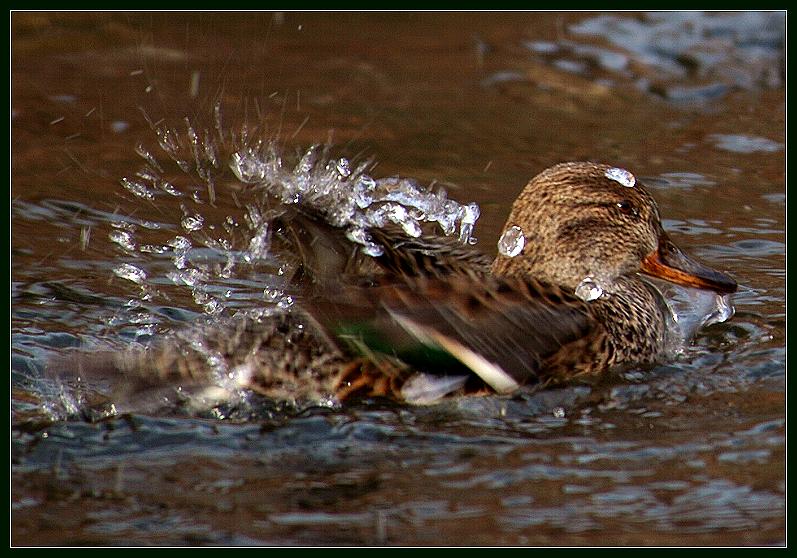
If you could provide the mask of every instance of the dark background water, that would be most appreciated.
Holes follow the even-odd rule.
[[[283,13],[12,13],[11,372],[12,545],[264,544],[343,545],[765,545],[785,543],[785,15],[781,13]],[[264,407],[246,420],[139,413],[92,423],[70,414],[69,401],[42,376],[45,363],[72,347],[146,339],[197,319],[203,310],[186,294],[150,302],[112,271],[125,254],[108,236],[121,216],[164,224],[179,222],[180,206],[140,204],[118,184],[142,165],[135,146],[158,149],[149,121],[207,120],[216,101],[223,105],[223,122],[256,121],[292,148],[332,140],[341,155],[374,157],[376,176],[402,175],[445,186],[452,198],[480,203],[479,246],[491,253],[512,200],[530,177],[556,161],[590,159],[628,168],[651,186],[675,240],[709,264],[732,273],[740,283],[734,319],[706,330],[679,362],[632,374],[610,385],[453,402],[426,409],[367,403],[338,410],[312,409],[296,415]],[[262,286],[250,276],[224,282],[240,307],[262,303]],[[235,205],[222,195],[206,220],[222,219]]]

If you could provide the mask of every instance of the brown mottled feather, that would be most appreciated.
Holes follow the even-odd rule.
[[[485,370],[517,384],[547,384],[599,376],[607,371],[655,363],[665,356],[667,345],[667,310],[660,292],[639,277],[640,272],[668,270],[661,260],[643,270],[643,266],[656,255],[682,257],[663,232],[656,203],[642,184],[624,185],[606,175],[610,167],[591,163],[566,163],[549,168],[532,179],[514,203],[504,229],[520,226],[526,244],[515,258],[500,254],[494,260],[452,239],[432,235],[409,239],[397,226],[368,231],[384,249],[383,256],[368,257],[339,229],[301,208],[285,207],[273,222],[273,251],[293,264],[292,286],[299,301],[294,311],[262,320],[231,320],[167,338],[150,349],[99,357],[80,357],[79,369],[111,368],[124,377],[133,391],[164,382],[218,381],[231,372],[247,371],[242,386],[276,399],[293,401],[382,396],[402,399],[402,387],[419,372],[397,357],[403,348],[436,344],[462,363],[456,369],[420,369],[430,375],[462,374],[464,364],[472,375],[457,393],[485,393],[488,382]],[[681,259],[707,288],[731,293],[736,284],[724,274]],[[587,303],[573,294],[585,277],[599,277],[604,288],[600,297]],[[375,349],[366,343],[366,333],[351,334],[350,325],[361,324],[364,332],[377,332],[388,348]],[[680,271],[668,279],[680,281],[689,274]]]

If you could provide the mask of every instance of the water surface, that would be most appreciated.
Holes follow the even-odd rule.
[[[779,545],[785,543],[785,15],[741,12],[730,14],[428,14],[350,13],[12,14],[12,181],[11,230],[12,545]],[[588,159],[627,168],[652,188],[671,234],[682,247],[739,280],[733,320],[706,328],[678,361],[602,384],[413,408],[376,402],[295,413],[253,397],[244,408],[193,414],[142,412],[108,418],[85,415],[59,384],[44,377],[45,364],[71,348],[143,343],[214,314],[206,300],[169,279],[173,260],[137,249],[173,237],[187,215],[177,199],[147,204],[119,183],[142,167],[142,151],[160,153],[151,125],[166,121],[187,134],[184,118],[212,129],[217,102],[226,128],[249,120],[280,139],[287,152],[330,140],[341,157],[375,160],[374,177],[399,175],[444,188],[453,200],[479,203],[478,246],[491,254],[512,200],[531,176],[557,161]],[[221,315],[281,303],[264,292],[263,277],[275,277],[278,264],[263,263],[207,282],[205,294],[225,302]],[[207,225],[246,217],[221,183],[215,201],[197,211]],[[144,268],[157,297],[113,270],[126,263]],[[174,183],[186,191],[200,183],[191,169]],[[199,255],[224,267],[220,251],[207,250]]]

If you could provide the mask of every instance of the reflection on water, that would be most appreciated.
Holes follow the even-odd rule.
[[[717,148],[736,153],[751,153],[759,151],[766,152],[778,151],[784,148],[784,145],[764,138],[752,137],[742,134],[713,134],[708,136],[708,140],[714,143]]]
[[[785,540],[785,246],[783,14],[366,14],[144,15],[15,13],[12,17],[12,544],[192,544],[587,545],[782,544]],[[221,177],[211,192],[195,165],[154,183],[134,174],[145,164],[157,170],[155,126],[190,118],[198,138],[214,129],[213,105],[222,101],[225,131],[242,121],[255,122],[290,151],[331,139],[348,161],[374,160],[369,177],[403,176],[480,205],[479,243],[489,251],[514,197],[529,176],[562,159],[593,159],[630,169],[655,191],[670,233],[710,265],[730,271],[740,282],[733,320],[708,326],[676,362],[595,385],[407,408],[373,401],[344,408],[289,409],[252,395],[198,414],[187,409],[106,417],[82,412],[92,393],[74,393],[44,374],[44,365],[71,348],[129,347],[206,320],[288,304],[278,262],[269,258],[244,191],[229,195],[231,182]],[[143,200],[151,187],[164,193],[153,203]]]
[[[693,12],[646,13],[638,17],[624,15],[602,15],[586,18],[568,29],[580,39],[600,37],[609,42],[615,50],[563,41],[582,62],[571,62],[566,66],[580,69],[594,60],[598,66],[622,79],[633,79],[637,87],[673,101],[710,101],[725,95],[734,87],[747,89],[776,88],[784,84],[784,69],[783,47],[785,39],[785,14],[781,12],[744,12],[720,14]]]

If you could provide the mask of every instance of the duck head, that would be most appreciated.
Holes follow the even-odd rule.
[[[643,185],[628,171],[610,166],[585,162],[571,162],[556,165],[544,171],[532,179],[515,201],[499,242],[499,251],[492,268],[494,275],[533,277],[559,285],[573,292],[587,278],[591,278],[609,293],[616,278],[641,272],[683,286],[709,290],[723,294],[734,292],[738,286],[732,278],[689,257],[672,242],[662,227],[657,203]]]

